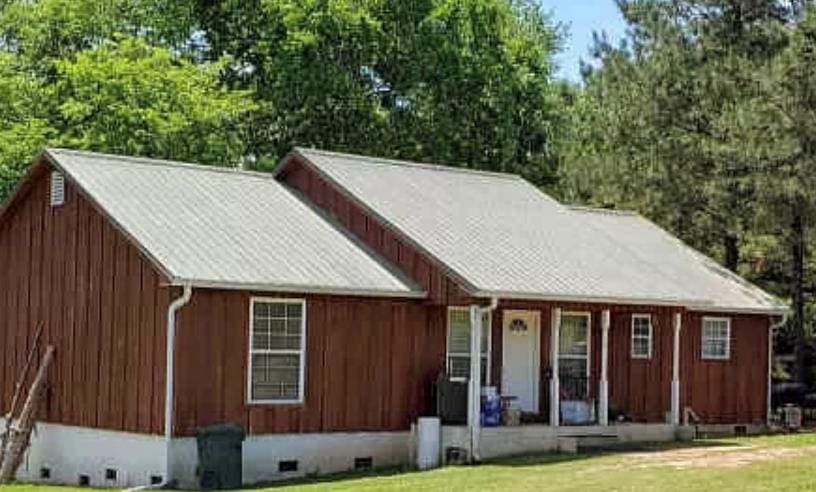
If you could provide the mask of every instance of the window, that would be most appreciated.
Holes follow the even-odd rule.
[[[632,315],[631,336],[631,357],[647,359],[651,358],[652,352],[652,324],[651,315],[637,314]]]
[[[249,368],[249,403],[299,403],[303,401],[304,383],[306,332],[304,300],[277,299],[253,299],[251,303],[251,322]]]
[[[54,207],[63,206],[65,199],[65,182],[63,173],[58,171],[53,171],[51,174],[50,189],[50,196],[51,206]]]
[[[447,366],[449,378],[455,381],[464,381],[470,378],[470,312],[468,307],[449,307],[448,312],[448,323]],[[482,320],[481,347],[481,380],[483,386],[487,386],[489,382],[489,363],[491,320],[489,313],[484,313]]]
[[[730,359],[730,318],[711,318],[707,317],[703,318],[702,329],[702,359]]]

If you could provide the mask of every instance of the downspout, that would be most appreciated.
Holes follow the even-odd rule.
[[[490,315],[498,307],[498,297],[492,297],[487,307],[472,306],[471,352],[471,370],[469,398],[469,411],[470,457],[471,462],[477,462],[481,460],[479,446],[480,439],[481,387],[481,379],[480,375],[481,363],[481,343],[482,319],[485,314]],[[493,354],[488,354],[489,358]]]
[[[172,469],[172,449],[174,401],[175,387],[174,379],[175,357],[176,316],[178,311],[189,302],[192,296],[192,284],[186,283],[183,287],[182,295],[174,300],[168,307],[167,315],[166,352],[165,397],[164,425],[165,457],[165,472],[161,482],[153,485],[136,487],[128,489],[124,492],[132,492],[144,490],[168,488],[171,484],[170,474]]]
[[[772,317],[769,325],[768,340],[768,363],[767,386],[766,424],[769,428],[771,424],[772,406],[772,383],[773,361],[773,346],[774,332],[785,324],[788,320],[788,314],[786,311],[778,322],[774,323]]]
[[[175,383],[174,379],[175,357],[176,317],[178,311],[190,301],[192,294],[192,285],[188,283],[184,285],[182,295],[173,301],[168,308],[167,321],[165,395],[164,437],[166,450],[165,473],[161,487],[167,486],[171,482],[170,475],[172,468],[172,454],[171,450],[173,431]]]

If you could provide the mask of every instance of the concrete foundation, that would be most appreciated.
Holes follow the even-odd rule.
[[[163,478],[165,462],[165,443],[161,436],[136,434],[42,423],[37,425],[31,447],[18,474],[20,481],[75,485],[84,482],[94,487],[131,487],[145,485]],[[243,480],[246,485],[354,470],[356,466],[375,467],[413,466],[414,440],[410,432],[370,432],[362,433],[286,434],[248,436],[243,446]],[[482,428],[480,438],[480,459],[487,460],[502,457],[558,451],[577,452],[597,441],[603,446],[610,443],[664,442],[678,439],[687,440],[704,433],[732,434],[736,431],[752,434],[764,429],[760,426],[716,426],[678,427],[666,424],[620,424],[607,426],[552,427],[544,425],[527,425],[516,427]],[[183,488],[195,488],[198,483],[198,458],[196,440],[192,438],[176,438],[172,444],[172,475]],[[467,452],[470,443],[468,429],[464,426],[441,426],[440,453],[444,464],[449,450],[459,448]],[[282,471],[281,462],[289,462],[289,471]]]

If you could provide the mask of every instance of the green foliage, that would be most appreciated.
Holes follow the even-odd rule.
[[[284,1],[214,2],[198,1],[197,14],[210,40],[213,53],[229,53],[237,61],[225,75],[231,86],[253,88],[261,106],[253,127],[256,133],[250,142],[253,153],[273,163],[295,144],[520,172],[541,184],[553,180],[555,157],[553,143],[560,113],[552,82],[551,57],[557,48],[558,30],[536,4],[503,0],[433,0],[406,2],[392,0],[350,1]]]
[[[780,348],[796,347],[798,366],[795,377],[805,379],[803,363],[807,347],[806,334],[814,330],[812,287],[816,278],[810,245],[815,237],[810,219],[816,211],[816,136],[816,64],[816,8],[773,0],[618,0],[631,29],[622,46],[611,46],[600,39],[595,49],[599,67],[586,69],[585,87],[569,106],[574,122],[563,148],[562,195],[569,200],[637,209],[673,231],[694,246],[778,295],[792,300],[794,315]]]
[[[220,79],[229,59],[198,63],[189,57],[191,9],[183,3],[157,0],[117,0],[104,2],[89,0],[43,0],[32,2],[20,0],[0,3],[0,201],[8,194],[36,154],[45,146],[52,145],[156,157],[185,159],[223,165],[239,165],[246,156],[246,120],[255,107],[250,94],[240,90],[228,90]]]
[[[175,57],[165,49],[150,47],[140,40],[125,39],[118,42],[107,42],[97,48],[81,52],[72,60],[62,60],[57,63],[56,93],[60,96],[59,114],[61,122],[60,143],[68,147],[135,155],[160,156],[173,159],[187,159],[216,164],[239,164],[243,156],[244,149],[240,121],[253,107],[243,91],[229,91],[219,85],[218,74],[224,63],[197,66]]]

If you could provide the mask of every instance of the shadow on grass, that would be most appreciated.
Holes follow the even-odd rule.
[[[447,468],[454,468],[465,469],[470,467],[477,468],[484,466],[505,467],[524,467],[554,465],[577,462],[602,456],[608,456],[621,455],[632,452],[658,452],[682,449],[728,447],[747,445],[734,440],[701,440],[685,442],[644,443],[629,443],[583,451],[574,454],[570,453],[552,452],[532,454],[487,460],[471,465],[455,465]],[[296,479],[257,484],[251,489],[269,489],[300,485],[324,484],[339,483],[346,481],[370,478],[380,478],[396,476],[413,477],[424,474],[429,472],[406,467],[396,467],[392,468],[376,469],[363,472],[354,471],[318,476],[310,476]]]

